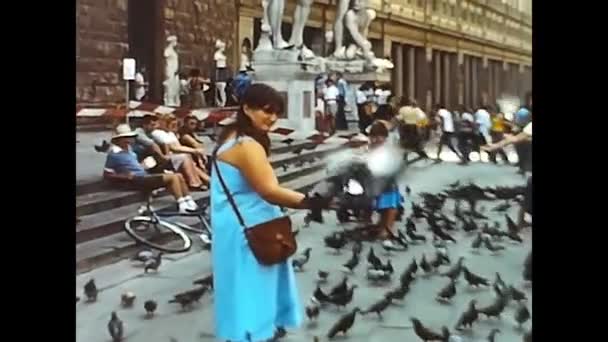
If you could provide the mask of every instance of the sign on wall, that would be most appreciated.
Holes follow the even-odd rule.
[[[126,58],[124,59],[123,60],[123,80],[133,80],[135,79],[136,69],[136,63],[135,59],[131,58]]]

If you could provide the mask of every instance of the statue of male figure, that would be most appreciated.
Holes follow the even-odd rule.
[[[164,105],[177,107],[180,106],[179,89],[180,91],[180,83],[178,75],[179,63],[179,58],[175,49],[177,45],[177,36],[169,36],[167,39],[167,45],[164,51],[165,65],[165,79],[163,83],[164,87]]]

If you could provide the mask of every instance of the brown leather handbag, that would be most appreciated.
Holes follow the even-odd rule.
[[[292,223],[289,216],[284,216],[247,228],[234,200],[221,175],[214,154],[213,161],[218,178],[227,197],[238,219],[240,224],[244,229],[245,237],[252,252],[260,264],[268,266],[280,263],[285,261],[297,251],[297,243],[292,231]]]

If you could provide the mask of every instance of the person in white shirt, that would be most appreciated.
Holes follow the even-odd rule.
[[[472,110],[462,105],[460,109],[462,114],[459,122],[458,143],[458,149],[461,151],[463,159],[462,160],[462,164],[467,164],[470,160],[469,155],[476,143],[475,122],[475,117],[471,114]]]
[[[333,121],[332,127],[335,127],[335,122],[336,116],[338,112],[338,104],[339,90],[333,80],[329,79],[326,82],[327,87],[326,87],[324,95],[324,99],[327,110],[326,113],[330,116],[329,120]],[[333,133],[333,131],[329,133]]]
[[[395,119],[399,127],[400,145],[407,150],[412,150],[418,154],[420,158],[427,159],[429,158],[423,148],[423,143],[421,126],[421,122],[426,119],[426,115],[419,107],[416,100],[403,97],[401,100],[401,106]],[[407,162],[407,151],[404,158]]]
[[[376,98],[376,102],[378,106],[387,104],[388,100],[392,93],[388,85],[386,84],[385,84],[376,89],[375,94]]]
[[[440,104],[435,107],[438,108],[437,114],[440,121],[440,125],[442,133],[439,143],[438,147],[436,163],[442,161],[440,156],[442,151],[443,145],[447,145],[449,149],[453,152],[462,160],[465,160],[459,153],[454,146],[453,143],[454,134],[455,130],[453,117],[452,113],[447,110],[444,106]]]
[[[476,122],[479,135],[480,143],[479,145],[483,145],[487,144],[491,142],[490,132],[492,124],[491,118],[490,114],[487,109],[487,106],[481,106],[475,114],[475,122]]]
[[[135,98],[137,101],[141,101],[145,98],[147,90],[148,83],[145,80],[144,76],[146,72],[146,68],[142,66],[138,72],[136,73],[134,83],[135,81]]]

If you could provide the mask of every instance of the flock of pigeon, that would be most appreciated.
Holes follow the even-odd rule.
[[[430,277],[445,279],[445,285],[437,292],[433,302],[449,306],[462,288],[459,284],[473,289],[486,288],[496,293],[494,301],[487,305],[479,305],[476,299],[471,300],[456,323],[449,322],[437,330],[415,317],[410,317],[414,333],[423,341],[464,341],[463,337],[479,320],[500,318],[511,303],[516,303],[513,317],[524,341],[532,341],[532,329],[523,328],[532,315],[525,303],[528,299],[525,292],[513,284],[505,284],[499,272],[495,272],[493,281],[474,272],[461,255],[453,264],[449,245],[470,236],[472,241],[470,246],[471,254],[478,255],[483,247],[493,256],[499,256],[510,244],[521,244],[523,240],[520,227],[506,213],[514,203],[522,202],[524,187],[505,187],[483,188],[473,184],[461,185],[457,182],[437,194],[421,193],[422,203],[412,203],[409,217],[405,218],[404,230],[398,228],[393,244],[380,244],[386,255],[406,259],[410,245],[432,243],[433,253],[424,253],[417,259],[415,255],[398,277],[397,286],[391,286],[396,272],[389,257],[383,261],[368,238],[362,234],[362,229],[342,229],[331,233],[323,238],[326,247],[338,253],[350,244],[350,257],[340,268],[344,274],[338,284],[326,290],[321,287],[328,282],[330,271],[318,270],[316,287],[305,310],[309,321],[309,328],[313,328],[323,310],[332,307],[342,310],[353,304],[352,308],[338,319],[325,334],[329,340],[340,334],[346,335],[355,323],[357,315],[375,314],[381,321],[385,312],[401,310],[406,297],[414,286],[424,286]],[[351,279],[358,269],[364,269],[366,279],[372,286],[388,288],[381,299],[365,308],[357,307],[355,292],[358,284],[351,284]],[[213,291],[213,275],[192,282],[198,287],[175,295],[168,303],[177,304],[183,309],[189,308],[207,293]],[[131,260],[143,263],[145,273],[158,270],[162,261],[162,254],[144,250],[133,256]],[[502,201],[490,211],[503,214],[507,229],[500,229],[500,222],[496,222],[490,227],[489,218],[484,215],[485,208],[477,208],[480,201]],[[109,333],[113,341],[122,341],[125,337],[124,325],[116,312],[112,312],[108,326]],[[306,265],[310,261],[312,248],[308,247],[291,259],[296,272],[307,272]],[[530,286],[532,278],[532,253],[530,249],[521,273],[525,286]],[[98,290],[93,278],[83,287],[87,302],[97,302]],[[149,299],[144,302],[145,318],[152,319],[158,305],[156,301]],[[133,308],[136,297],[132,292],[122,293],[121,304],[123,308]],[[340,222],[345,222],[357,214],[346,209],[338,210]],[[495,342],[501,330],[493,328],[485,340]],[[447,198],[454,201],[453,218],[446,209]],[[425,220],[428,225],[428,232],[423,232],[421,226]],[[365,249],[365,265],[359,266]],[[462,209],[461,202],[466,202],[469,210]],[[285,335],[284,329],[277,339]],[[364,242],[370,243],[369,247],[364,247]]]
[[[376,314],[379,320],[383,318],[383,313],[394,304],[402,303],[413,286],[425,286],[426,279],[433,277],[445,278],[446,285],[439,290],[434,299],[439,304],[450,305],[457,292],[457,285],[462,277],[470,289],[485,288],[492,289],[495,294],[494,302],[480,307],[476,299],[470,301],[452,328],[462,336],[455,335],[447,325],[442,326],[440,331],[435,331],[421,322],[418,318],[410,317],[414,333],[423,341],[463,341],[463,336],[473,328],[475,323],[483,319],[500,318],[511,302],[515,303],[514,319],[517,324],[516,328],[523,336],[523,341],[532,341],[532,327],[525,332],[523,326],[532,316],[526,304],[527,298],[526,293],[515,286],[504,282],[498,271],[493,282],[470,269],[465,263],[465,257],[460,256],[453,265],[449,254],[448,243],[457,243],[455,232],[461,230],[465,237],[474,236],[470,246],[471,254],[479,255],[482,247],[486,248],[492,256],[497,256],[508,247],[506,243],[523,244],[523,238],[520,234],[521,229],[506,213],[514,202],[522,202],[524,187],[506,187],[482,188],[474,184],[461,185],[457,181],[438,194],[421,193],[422,204],[412,203],[411,216],[406,219],[405,233],[398,229],[397,235],[392,237],[395,244],[381,244],[387,255],[397,252],[401,259],[408,257],[398,252],[407,252],[410,245],[427,243],[427,235],[419,231],[415,221],[426,220],[432,239],[434,253],[424,254],[417,260],[415,256],[400,275],[398,285],[387,290],[381,299],[364,309],[356,306],[337,320],[325,335],[331,340],[339,334],[346,334],[354,324],[357,315]],[[356,284],[349,285],[349,278],[359,266],[365,237],[360,234],[361,229],[344,229],[333,232],[324,237],[325,246],[337,253],[351,243],[351,256],[341,267],[344,276],[339,283],[325,292],[320,285],[327,282],[329,271],[317,270],[317,285],[305,310],[311,324],[315,323],[323,308],[329,307],[344,308],[355,301]],[[366,254],[365,277],[373,286],[382,286],[390,284],[395,271],[390,259],[383,262],[378,256],[372,244]],[[482,213],[486,208],[477,208],[479,201],[504,201],[493,207],[491,212],[504,214],[507,230],[500,229],[500,223],[496,221],[490,226],[488,217]],[[311,248],[307,248],[292,260],[295,271],[303,271],[310,258]],[[530,251],[524,263],[521,275],[525,286],[531,285],[532,275],[532,252]],[[442,211],[449,197],[455,202],[452,219]],[[358,215],[347,210],[338,210],[338,221],[345,222],[349,217]],[[486,339],[490,342],[497,341],[497,335],[502,332],[498,329],[492,329]],[[313,221],[323,221],[318,212],[308,214],[316,217]],[[462,210],[462,202],[468,203],[468,210]]]
[[[205,293],[213,290],[213,276],[209,275],[193,282],[197,287],[174,295],[174,296],[168,303],[179,304],[183,310],[192,307],[194,301],[198,303]],[[156,254],[149,250],[143,250],[136,253],[131,259],[131,261],[143,263],[144,269],[144,273],[151,271],[157,272],[162,262],[162,252]],[[122,341],[125,337],[125,326],[122,320],[118,316],[116,312],[112,312],[110,320],[107,327],[113,342]],[[99,291],[94,279],[90,279],[84,286],[84,294],[88,303],[93,303],[97,301]],[[144,302],[145,318],[152,319],[159,304],[155,300],[150,299]],[[136,297],[132,292],[126,292],[121,295],[121,308],[133,308]],[[76,302],[80,302],[80,297],[76,296]]]

